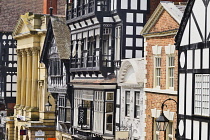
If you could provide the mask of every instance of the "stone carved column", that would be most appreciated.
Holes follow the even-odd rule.
[[[26,82],[27,68],[27,54],[25,50],[21,50],[22,54],[22,73],[21,77],[22,81],[21,82],[21,105],[23,108],[26,104]]]
[[[38,108],[37,101],[38,97],[37,99],[38,92],[37,94],[38,90],[38,59],[39,49],[37,48],[32,48],[32,80],[31,95],[31,105],[32,109],[36,109]]]
[[[29,108],[31,105],[31,94],[32,80],[32,53],[31,49],[26,49],[27,55],[27,74],[26,78],[27,76],[26,87],[26,109],[30,109]]]
[[[22,54],[20,50],[17,50],[17,86],[16,101],[16,108],[18,108],[20,106],[21,102],[21,81],[22,67]]]

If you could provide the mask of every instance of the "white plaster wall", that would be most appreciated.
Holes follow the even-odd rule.
[[[125,129],[126,127],[128,132],[129,130],[129,134],[131,138],[131,140],[135,139],[144,140],[145,134],[145,114],[145,94],[143,90],[143,88],[134,88],[122,87],[121,90],[121,112],[120,117],[121,115],[121,120],[120,122],[121,126],[125,126]],[[140,91],[140,117],[138,118],[134,118],[134,105],[135,95],[135,91]],[[125,91],[130,91],[130,115],[129,117],[125,116]]]

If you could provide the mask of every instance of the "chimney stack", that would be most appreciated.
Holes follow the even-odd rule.
[[[52,11],[48,9],[52,8],[51,7],[53,8],[52,13],[53,14],[55,14],[56,16],[57,12],[57,0],[43,0],[43,14],[52,14],[50,12]]]

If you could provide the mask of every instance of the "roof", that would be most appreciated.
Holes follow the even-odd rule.
[[[182,19],[180,25],[179,29],[176,35],[175,40],[176,44],[175,42],[176,47],[178,47],[180,45],[183,34],[189,18],[192,11],[193,6],[195,2],[195,0],[189,0],[187,6],[186,5],[186,9],[185,11]]]
[[[71,47],[70,49],[71,44],[70,31],[67,25],[66,24],[66,20],[64,16],[51,16],[48,25],[47,29],[47,33],[44,44],[43,50],[42,52],[40,61],[45,63],[47,58],[47,51],[49,48],[49,47],[51,40],[48,39],[53,39],[49,36],[51,36],[53,32],[53,34],[55,39],[56,46],[58,51],[59,58],[62,59],[69,59],[71,52],[70,54]]]
[[[163,12],[164,10],[168,12],[175,21],[179,24],[180,24],[182,18],[186,5],[186,3],[184,2],[175,2],[165,1],[161,1],[160,3],[149,19],[148,21],[141,32],[142,35],[144,35],[148,34],[150,30],[156,23],[159,18]]]
[[[37,14],[30,12],[29,12],[22,15],[21,15],[17,22],[17,23],[14,29],[12,34],[15,39],[20,37],[24,37],[31,34],[31,33],[35,34],[36,33],[42,33],[40,32],[46,33],[46,28],[43,26],[42,28],[42,24],[46,24],[44,23],[42,23],[38,21],[34,22],[36,20],[40,20],[41,22],[41,19],[44,20],[48,19],[49,16],[45,14]]]
[[[56,44],[58,51],[58,53],[60,57],[60,59],[69,59],[70,57],[70,48],[71,44],[70,37],[70,31],[67,25],[66,26],[66,21],[65,17],[51,16],[50,18],[51,20],[53,32],[55,39]]]

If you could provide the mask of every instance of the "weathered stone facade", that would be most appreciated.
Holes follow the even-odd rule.
[[[42,49],[45,37],[46,31],[47,22],[49,17],[47,15],[39,14],[27,13],[20,17],[13,33],[13,37],[17,40],[17,55],[18,59],[17,66],[17,94],[15,110],[14,116],[9,118],[6,126],[7,132],[7,139],[10,140],[35,139],[35,133],[40,130],[45,134],[41,138],[51,138],[55,137],[55,127],[54,122],[55,118],[53,110],[50,112],[45,110],[45,103],[47,102],[47,98],[49,94],[47,91],[46,73],[45,68],[43,64],[39,63],[39,59],[40,53]],[[20,135],[20,130],[27,130],[27,135]],[[51,98],[50,101],[52,105],[54,102]]]

